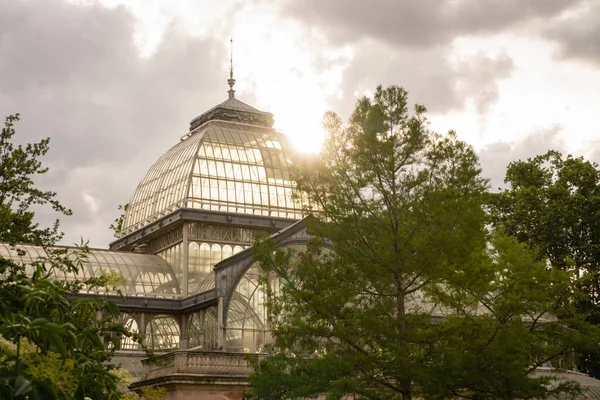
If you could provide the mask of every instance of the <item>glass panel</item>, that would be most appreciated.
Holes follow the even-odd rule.
[[[222,249],[222,258],[223,260],[232,256],[233,254],[233,250],[231,246],[229,245],[224,245]]]
[[[212,269],[211,267],[210,246],[206,243],[202,243],[200,246],[199,269],[200,272],[207,273]]]
[[[213,244],[211,247],[211,261],[210,259],[211,268],[215,264],[221,261],[221,254],[222,256],[221,250],[221,246],[218,244]]]
[[[230,147],[226,145],[222,145],[221,147],[222,151],[222,158],[226,160],[231,158],[230,151]]]
[[[194,242],[189,242],[188,259],[188,273],[195,273],[200,271],[200,249],[198,243]]]
[[[216,159],[221,158],[221,147],[217,144],[212,144],[213,150],[213,154]]]

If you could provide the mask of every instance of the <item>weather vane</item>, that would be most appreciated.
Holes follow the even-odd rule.
[[[228,85],[230,86],[230,90],[228,91],[229,97],[230,99],[234,98],[234,95],[235,91],[233,87],[235,83],[235,79],[233,77],[233,40],[234,39],[230,38],[230,69],[229,78],[227,81]]]

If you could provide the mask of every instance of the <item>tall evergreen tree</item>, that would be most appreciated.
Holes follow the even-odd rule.
[[[532,368],[551,362],[566,362],[576,347],[587,345],[585,332],[571,330],[549,316],[556,298],[567,292],[568,279],[559,273],[548,274],[543,263],[536,263],[529,250],[499,232],[490,237],[486,228],[487,180],[481,177],[478,159],[472,148],[457,139],[453,131],[441,136],[429,129],[425,108],[417,104],[409,115],[406,90],[393,86],[385,89],[378,87],[373,98],[360,98],[347,126],[333,113],[326,114],[324,123],[330,135],[320,156],[296,169],[297,190],[311,201],[316,218],[306,221],[314,238],[304,251],[276,249],[268,240],[258,243],[254,253],[265,274],[278,275],[281,285],[268,287],[268,303],[275,340],[272,355],[258,365],[250,397],[265,399],[313,398],[327,393],[327,398],[395,399],[463,397],[476,399],[543,397],[552,393],[577,391],[576,385],[564,381],[548,385],[552,378],[531,375]]]

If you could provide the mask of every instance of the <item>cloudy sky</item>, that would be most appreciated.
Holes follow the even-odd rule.
[[[137,184],[155,160],[185,134],[190,120],[226,98],[230,36],[233,40],[237,98],[275,115],[277,125],[304,151],[315,151],[323,136],[319,123],[324,112],[331,109],[347,119],[357,97],[372,92],[378,84],[405,86],[412,101],[427,105],[432,126],[441,132],[453,129],[478,150],[485,173],[496,187],[501,184],[507,162],[543,153],[550,148],[600,161],[600,0],[368,0],[69,0],[0,0],[0,116],[21,112],[17,141],[28,142],[51,136],[51,153],[45,158],[51,172],[38,183],[57,192],[61,201],[75,212],[73,217],[61,219],[66,244],[89,238],[91,246],[106,247],[113,237],[107,226],[117,216],[116,205],[127,203]],[[41,221],[50,221],[55,215],[40,210]]]

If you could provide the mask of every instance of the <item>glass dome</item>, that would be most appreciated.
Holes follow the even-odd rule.
[[[166,153],[153,165],[138,186],[130,202],[125,217],[121,234],[126,235],[179,208],[189,208],[299,219],[303,216],[302,203],[292,197],[293,184],[289,174],[291,162],[288,156],[287,142],[282,134],[270,127],[218,119],[204,123]]]

